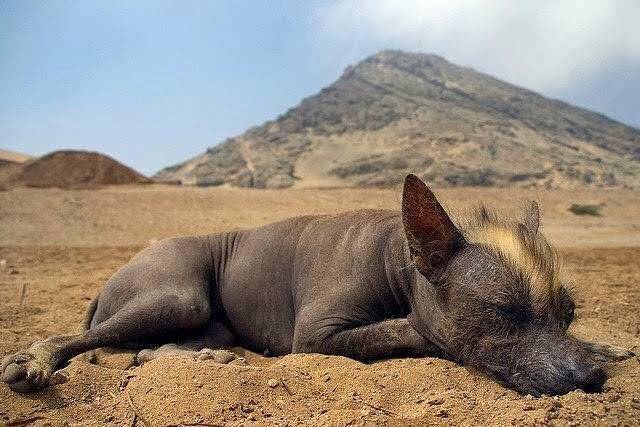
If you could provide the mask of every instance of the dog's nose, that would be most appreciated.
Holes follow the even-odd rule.
[[[596,365],[592,365],[575,370],[573,374],[576,387],[588,392],[596,392],[600,391],[606,379],[606,375],[603,369]]]

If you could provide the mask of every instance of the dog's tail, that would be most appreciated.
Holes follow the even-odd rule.
[[[85,316],[81,325],[81,332],[85,332],[90,329],[91,324],[94,315],[96,311],[100,295],[99,293],[91,302],[85,314]]]

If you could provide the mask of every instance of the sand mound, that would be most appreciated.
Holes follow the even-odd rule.
[[[47,187],[72,188],[92,188],[107,185],[147,183],[152,181],[128,167],[103,154],[93,152],[64,150],[50,153],[42,157],[21,164],[14,174],[6,179],[5,185],[12,186]]]

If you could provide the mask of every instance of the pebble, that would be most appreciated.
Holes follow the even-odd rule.
[[[236,359],[237,356],[233,353],[227,350],[219,350],[215,352],[214,351],[214,356],[213,360],[217,363],[226,364]]]
[[[375,414],[371,411],[371,410],[367,408],[363,408],[360,412],[361,412],[362,416],[370,416]]]
[[[236,358],[229,363],[233,365],[247,366],[248,364],[248,363],[244,357],[238,357]]]
[[[440,398],[436,398],[429,400],[427,403],[434,406],[443,404],[444,403],[444,399]]]
[[[449,412],[447,410],[441,409],[436,414],[436,416],[443,418],[445,418],[449,417]]]
[[[280,381],[276,379],[272,378],[268,380],[267,384],[269,388],[276,388],[280,383]]]

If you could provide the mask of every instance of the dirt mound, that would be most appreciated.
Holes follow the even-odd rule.
[[[52,187],[65,188],[93,188],[106,185],[149,183],[151,180],[128,167],[103,154],[93,152],[64,150],[50,153],[42,157],[24,163],[20,165],[12,176],[7,178],[6,186]]]

